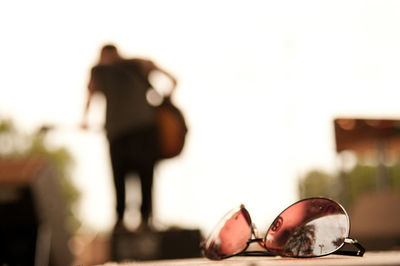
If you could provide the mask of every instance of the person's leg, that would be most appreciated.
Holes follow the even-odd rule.
[[[142,199],[140,210],[141,216],[141,224],[138,230],[149,230],[151,225],[150,221],[152,214],[152,189],[153,183],[154,167],[158,157],[157,129],[154,127],[150,127],[137,130],[130,135],[130,141],[129,149],[131,170],[135,171],[140,178]]]
[[[115,191],[116,206],[117,216],[117,224],[122,222],[124,217],[125,207],[125,182],[126,170],[124,166],[123,154],[121,150],[121,143],[116,141],[112,141],[114,142],[110,142],[110,156],[112,168],[114,185]]]
[[[149,225],[152,214],[153,201],[152,190],[153,183],[154,165],[153,163],[149,163],[141,166],[138,172],[140,178],[141,184],[142,198],[141,209],[142,223],[148,225]]]
[[[114,179],[115,192],[116,204],[117,218],[117,222],[122,222],[123,218],[124,218],[125,206],[125,180],[124,176],[123,171],[119,171],[121,170],[116,167],[113,167]]]
[[[159,152],[158,131],[156,127],[149,127],[146,132],[146,136],[144,139],[143,143],[146,143],[146,148],[144,153],[146,160],[142,163],[143,167],[141,170],[140,174],[142,190],[142,202],[141,211],[143,223],[147,224],[151,227],[151,221],[153,209],[153,195],[152,191],[154,175],[154,169],[159,157]]]

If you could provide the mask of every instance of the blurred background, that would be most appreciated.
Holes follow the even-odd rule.
[[[400,117],[400,29],[400,3],[395,1],[231,1],[121,1],[92,0],[82,1],[26,1],[0,2],[0,73],[0,112],[1,122],[0,151],[5,160],[3,168],[10,167],[9,158],[18,155],[25,161],[37,156],[50,158],[50,165],[61,184],[71,238],[69,248],[73,254],[83,254],[85,247],[97,238],[106,240],[115,220],[113,191],[106,139],[102,131],[105,100],[99,97],[90,112],[92,131],[80,131],[79,126],[84,106],[90,69],[97,61],[100,48],[105,43],[115,43],[124,57],[142,57],[151,59],[177,77],[178,86],[173,99],[184,113],[189,129],[184,150],[178,157],[160,162],[156,169],[154,189],[154,221],[159,230],[172,227],[198,229],[206,236],[224,213],[244,202],[257,227],[266,230],[276,216],[286,207],[302,197],[322,195],[337,199],[352,215],[358,200],[377,201],[363,198],[383,192],[390,194],[390,202],[398,202],[400,177],[397,145],[384,145],[387,138],[396,138],[397,122]],[[362,149],[352,146],[338,147],[336,118],[367,120],[393,120],[389,127],[392,133],[382,136],[378,133],[370,135],[369,144]],[[136,182],[132,181],[128,205],[132,207],[126,222],[134,229],[138,222],[135,208],[140,205]],[[1,172],[6,196],[14,179]],[[399,244],[400,230],[397,223],[388,234],[397,236],[390,248]],[[96,258],[92,254],[85,265],[108,259],[106,250],[104,257]],[[28,170],[20,175],[25,180],[34,170]],[[399,216],[398,209],[389,213]],[[385,150],[392,151],[382,159]],[[35,161],[34,167],[45,167]],[[376,133],[383,127],[376,126]],[[12,169],[23,169],[18,165]],[[51,130],[42,127],[53,126]]]

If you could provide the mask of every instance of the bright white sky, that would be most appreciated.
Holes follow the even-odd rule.
[[[241,203],[245,203],[258,226],[267,226],[282,209],[297,199],[297,179],[313,167],[333,171],[336,166],[332,121],[335,116],[395,118],[400,116],[399,90],[400,86],[400,1],[253,1],[212,0],[192,1],[136,1],[106,0],[66,1],[16,1],[0,2],[0,115],[13,117],[18,125],[31,131],[46,123],[59,125],[60,129],[49,136],[51,143],[68,147],[76,158],[77,164],[72,178],[83,194],[78,211],[86,227],[101,231],[107,230],[112,226],[114,217],[114,202],[106,142],[100,133],[87,133],[76,130],[82,113],[89,70],[97,59],[99,48],[106,42],[115,42],[125,56],[149,57],[178,78],[179,84],[174,100],[185,112],[190,129],[185,150],[179,158],[163,162],[157,170],[155,181],[155,215],[157,224],[199,228],[207,232],[225,212]],[[91,112],[93,126],[101,123],[103,105],[100,101]]]

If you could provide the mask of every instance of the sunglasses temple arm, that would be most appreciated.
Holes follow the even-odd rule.
[[[357,250],[352,251],[344,250],[338,250],[333,253],[334,254],[340,255],[357,256],[363,256],[363,255],[365,252],[365,248],[356,240],[354,240],[350,238],[346,238],[345,240],[345,244],[350,244],[354,246]]]
[[[276,256],[276,254],[271,253],[267,251],[245,251],[241,253],[240,252],[239,256],[265,256],[263,257],[268,256]]]

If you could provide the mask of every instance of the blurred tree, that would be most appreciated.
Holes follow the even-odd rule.
[[[315,196],[324,196],[338,201],[347,209],[351,209],[354,202],[358,197],[365,193],[372,193],[377,191],[377,176],[378,166],[358,161],[352,169],[341,173],[342,176],[334,174],[330,174],[320,170],[312,170],[307,173],[300,179],[298,184],[299,192],[299,196],[303,198]],[[389,190],[396,191],[400,191],[400,160],[395,163],[387,166],[387,170],[390,178]]]
[[[393,165],[393,166],[389,168],[390,182],[390,184],[393,189],[393,190],[400,191],[400,161]]]
[[[343,204],[347,205],[346,208],[351,208],[355,200],[361,195],[365,193],[370,193],[376,191],[376,177],[377,167],[370,165],[364,165],[357,163],[353,169],[345,174],[344,179],[344,188],[343,192],[345,193],[344,197],[341,197],[347,199]]]
[[[313,170],[307,173],[305,177],[300,180],[298,188],[299,188],[299,193],[301,198],[304,198],[318,196],[323,196],[331,198],[335,196],[332,189],[335,181],[334,177],[327,173],[321,170]]]
[[[79,198],[79,192],[70,179],[72,170],[74,163],[73,159],[69,151],[64,147],[49,148],[45,141],[46,128],[42,128],[31,134],[26,134],[24,133],[16,127],[11,119],[0,118],[0,157],[7,158],[28,158],[32,156],[40,156],[49,161],[50,161],[55,170],[66,205],[66,208],[68,212],[68,223],[72,231],[74,231],[79,227],[80,223],[78,218],[74,213],[74,208]]]

